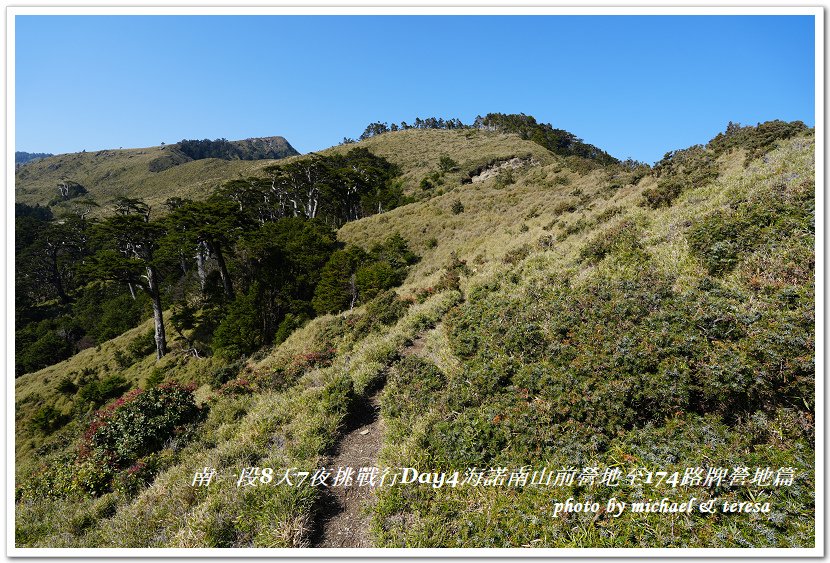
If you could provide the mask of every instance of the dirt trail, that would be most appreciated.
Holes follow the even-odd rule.
[[[347,422],[346,432],[337,445],[333,454],[325,460],[325,467],[335,475],[339,466],[354,468],[354,481],[352,486],[329,487],[323,493],[318,512],[318,524],[310,539],[311,546],[332,548],[349,547],[373,547],[369,532],[371,516],[367,510],[375,500],[374,489],[369,486],[358,486],[356,476],[361,467],[376,467],[385,429],[379,412],[382,387],[356,407],[354,415]],[[415,341],[402,351],[401,356],[420,354],[424,347],[424,338],[420,335]]]

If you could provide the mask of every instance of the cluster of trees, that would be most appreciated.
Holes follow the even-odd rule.
[[[804,132],[809,128],[801,121],[786,122],[781,120],[772,120],[752,126],[743,126],[739,123],[729,122],[724,132],[718,134],[705,146],[717,156],[738,147],[746,149],[745,164],[768,151],[777,141],[789,138]],[[667,153],[664,160],[671,157],[672,153]]]
[[[55,219],[47,207],[16,206],[17,375],[60,361],[78,350],[111,338],[151,315],[155,319],[154,339],[157,358],[169,352],[162,311],[172,307],[172,324],[177,336],[194,355],[216,353],[233,358],[285,338],[293,329],[318,313],[340,311],[368,300],[403,281],[407,268],[416,258],[399,235],[368,251],[337,243],[334,228],[343,222],[394,207],[400,197],[395,190],[396,166],[364,149],[355,149],[344,155],[311,157],[267,169],[267,177],[229,181],[204,202],[173,198],[166,201],[167,213],[159,218],[142,200],[118,199],[112,216],[96,222],[77,215]]]
[[[283,137],[267,137],[247,139],[239,141],[229,141],[225,139],[182,140],[178,143],[163,148],[163,153],[148,163],[149,172],[157,173],[191,161],[212,158],[227,160],[252,160],[279,159],[299,154]]]
[[[660,161],[655,163],[653,170],[658,180],[657,185],[646,188],[643,192],[643,204],[654,208],[670,206],[684,192],[711,182],[718,174],[718,158],[723,154],[740,148],[745,151],[744,166],[772,149],[778,141],[790,138],[809,130],[802,121],[787,122],[775,120],[744,127],[738,123],[729,122],[724,132],[718,134],[705,145],[700,144],[684,149],[667,152]]]
[[[236,203],[240,210],[250,216],[260,224],[280,217],[303,217],[320,220],[328,225],[339,226],[346,222],[391,209],[406,202],[401,183],[395,180],[400,172],[397,166],[359,146],[342,155],[313,155],[289,163],[273,165],[264,169],[265,176],[234,180],[225,184],[221,190],[223,197]]]
[[[214,140],[205,139],[201,140],[182,140],[174,146],[185,155],[191,159],[196,160],[211,158],[215,158],[227,160],[245,160],[278,159],[298,153],[285,142],[275,143],[264,140],[258,143],[253,140],[249,142],[232,142],[222,138]]]
[[[133,300],[125,288],[110,286],[103,287],[88,284],[82,268],[83,263],[92,253],[91,224],[80,216],[69,215],[55,220],[49,207],[33,206],[17,203],[15,207],[16,341],[16,375],[39,369],[68,357],[77,351],[103,342],[133,327],[146,315],[148,303],[144,296],[139,295]]]
[[[403,120],[399,125],[393,122],[390,126],[387,122],[377,122],[369,124],[359,138],[359,140],[364,140],[380,134],[393,131],[413,129],[444,129],[448,130],[469,128],[469,126],[464,124],[459,118],[451,118],[447,119],[431,117],[424,119],[416,117],[414,123],[410,125]],[[353,139],[345,138],[344,143],[354,142]]]

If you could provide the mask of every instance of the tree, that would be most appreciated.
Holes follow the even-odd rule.
[[[231,303],[228,312],[215,331],[213,342],[214,351],[220,356],[230,359],[234,359],[251,353],[263,345],[262,318],[262,312],[257,305],[257,296],[259,292],[259,285],[255,283],[248,292],[239,296]]]
[[[213,197],[203,202],[181,202],[166,218],[168,228],[164,243],[166,248],[183,249],[187,252],[192,252],[200,269],[200,277],[204,288],[204,250],[215,257],[225,293],[229,300],[233,300],[235,296],[232,281],[227,268],[224,251],[238,236],[242,227],[242,219],[232,202],[219,197]]]
[[[443,172],[450,172],[458,168],[458,163],[447,155],[441,155],[439,162],[439,169]]]
[[[339,312],[354,307],[358,299],[358,292],[355,274],[360,265],[366,261],[367,255],[365,251],[359,247],[350,246],[345,249],[335,251],[322,269],[320,282],[317,286],[312,304],[318,314]]]
[[[239,241],[236,248],[237,266],[240,276],[240,286],[244,292],[256,284],[255,305],[260,313],[262,340],[269,343],[285,317],[292,314],[298,317],[313,316],[310,304],[323,269],[335,247],[336,236],[333,229],[319,221],[290,217],[267,223],[256,230],[247,232]]]
[[[101,247],[92,258],[87,271],[92,277],[102,280],[118,281],[141,288],[148,294],[151,300],[155,326],[154,333],[157,359],[167,354],[167,347],[159,285],[160,281],[155,254],[165,230],[164,224],[149,221],[149,208],[142,203],[133,207],[141,212],[145,207],[147,211],[144,215],[125,213],[109,218],[95,226],[95,237]]]
[[[70,219],[60,222],[51,221],[40,223],[33,239],[16,257],[17,284],[20,289],[29,293],[34,301],[43,301],[56,296],[64,305],[70,301],[68,293],[76,276],[77,264],[86,251],[86,231],[84,221]]]

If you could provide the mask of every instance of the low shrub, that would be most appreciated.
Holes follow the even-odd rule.
[[[435,365],[425,359],[412,355],[404,358],[391,369],[389,378],[382,398],[381,405],[385,417],[397,420],[404,426],[410,425],[430,407],[433,402],[433,395],[446,385],[446,377]]]
[[[811,192],[805,189],[797,192],[795,197],[786,193],[789,188],[782,184],[763,192],[758,192],[748,201],[736,201],[726,208],[713,211],[693,223],[687,234],[692,253],[700,259],[710,275],[720,275],[732,271],[743,257],[758,248],[786,238],[796,231],[812,232],[814,228],[814,205]]]
[[[580,252],[580,259],[596,264],[606,256],[613,253],[642,254],[642,249],[639,239],[641,234],[635,223],[625,220],[610,227],[601,232],[586,243]]]
[[[52,405],[45,405],[36,411],[30,420],[31,426],[37,430],[45,434],[50,434],[65,424],[69,421],[69,417],[63,414]]]
[[[529,244],[523,244],[521,246],[511,249],[502,257],[502,261],[504,264],[515,265],[522,261],[525,258],[530,255],[532,248]]]
[[[124,377],[116,374],[99,380],[93,380],[81,386],[77,394],[78,400],[83,404],[89,405],[97,407],[122,394],[131,386]]]
[[[412,299],[408,300],[400,298],[395,291],[389,290],[380,294],[367,304],[363,315],[357,317],[352,326],[352,331],[355,338],[360,338],[373,331],[378,329],[383,326],[387,326],[397,321],[406,311],[412,303]]]
[[[577,207],[578,201],[574,199],[567,200],[561,201],[555,205],[551,211],[554,217],[561,215],[565,213],[570,213],[576,211]]]
[[[195,402],[192,386],[186,387],[175,384],[166,384],[146,391],[136,389],[96,412],[91,423],[84,434],[80,450],[81,459],[96,455],[108,460],[108,464],[117,469],[124,468],[138,459],[159,449],[185,425],[197,421],[201,413]]]

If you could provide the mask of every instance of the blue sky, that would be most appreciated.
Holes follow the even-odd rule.
[[[282,135],[301,152],[317,151],[359,134],[370,121],[411,122],[417,117],[457,117],[466,123],[489,112],[525,113],[572,133],[620,158],[630,157],[652,163],[667,151],[707,141],[732,121],[749,124],[772,119],[799,120],[814,126],[814,22],[810,16],[66,16],[17,16],[15,23],[16,150],[57,153],[174,143],[184,138],[240,138]]]

